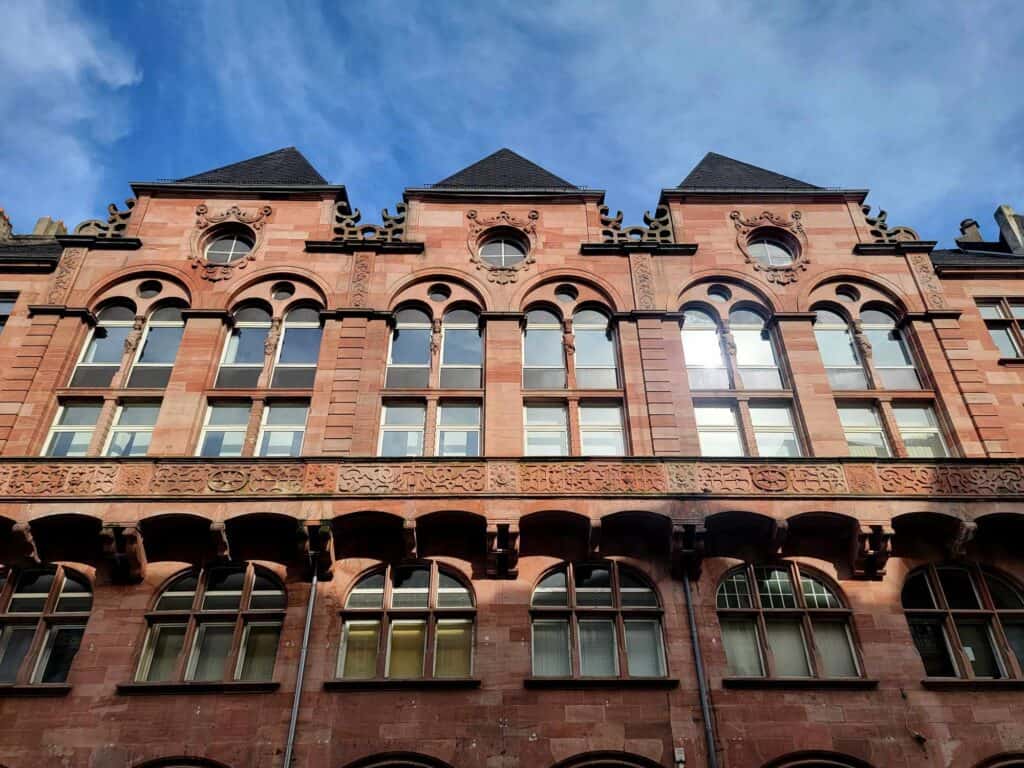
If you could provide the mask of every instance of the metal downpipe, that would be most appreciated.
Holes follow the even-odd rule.
[[[699,642],[689,574],[684,567],[683,572],[683,582],[691,640],[696,670],[698,689],[706,742],[708,768],[719,768],[716,746],[716,739],[708,689],[701,649]]]
[[[316,594],[318,582],[317,553],[311,553],[312,577],[299,660],[286,745],[282,768],[291,768],[298,717],[302,693],[305,667],[307,658],[312,621],[316,599]]]

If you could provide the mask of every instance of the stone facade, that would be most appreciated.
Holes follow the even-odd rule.
[[[581,189],[409,189],[399,210],[380,226],[361,224],[340,187],[180,184],[140,185],[127,209],[57,237],[64,249],[56,268],[4,271],[2,292],[17,299],[0,337],[0,554],[13,575],[56,563],[87,578],[94,601],[66,681],[38,683],[30,661],[45,650],[41,633],[0,695],[0,763],[8,768],[282,767],[313,573],[318,576],[292,763],[296,768],[383,766],[486,768],[862,766],[975,768],[1024,765],[1024,653],[1010,630],[995,632],[998,676],[978,675],[967,640],[952,641],[961,668],[955,676],[927,676],[900,601],[907,575],[928,564],[978,565],[1023,584],[1024,368],[995,346],[978,300],[1024,298],[1024,266],[942,269],[912,230],[889,230],[862,207],[864,192],[797,189],[667,189],[644,227],[624,228],[607,214],[602,193]],[[257,563],[285,585],[287,599],[272,676],[264,681],[142,681],[138,675],[161,588],[184,569],[226,562]],[[360,577],[378,566],[438,562],[471,587],[475,609],[471,677],[339,680],[345,600]],[[632,568],[657,591],[665,675],[544,678],[531,668],[531,595],[541,577],[560,564],[608,561]],[[729,669],[716,596],[721,580],[738,564],[798,563],[835,591],[848,613],[857,674],[744,677]],[[619,386],[600,390],[523,388],[524,313],[537,307],[602,307],[614,328]],[[833,390],[815,335],[817,309],[884,307],[895,316],[921,382],[921,388]],[[471,306],[481,317],[484,357],[481,387],[446,391],[437,385],[441,327],[433,322],[429,387],[385,388],[390,339],[399,309],[419,306],[439,321],[446,307]],[[721,345],[734,382],[739,368],[728,310],[754,307],[764,315],[785,384],[774,390],[691,388],[680,332],[685,310],[698,307],[721,317]],[[257,301],[272,314],[264,371],[252,387],[215,386],[236,308]],[[318,309],[323,335],[311,386],[274,388],[270,376],[285,314],[296,302]],[[184,331],[166,387],[127,387],[147,314],[170,298],[183,308]],[[108,386],[69,385],[102,309],[116,299],[129,301],[137,318]],[[436,457],[436,409],[448,399],[481,403],[480,457]],[[241,457],[196,457],[208,403],[228,400],[251,404]],[[300,457],[258,458],[261,412],[281,400],[309,402]],[[569,403],[566,458],[524,457],[524,402]],[[424,404],[423,457],[378,458],[382,405],[398,401]],[[618,404],[624,417],[625,457],[582,456],[579,403]],[[802,458],[758,457],[750,406],[762,403],[791,407]],[[104,456],[120,405],[161,401],[147,456]],[[745,458],[702,457],[695,408],[721,404],[736,408]],[[851,456],[836,402],[875,405],[894,457]],[[89,401],[100,406],[84,458],[46,457],[59,407]],[[894,415],[902,405],[932,405],[949,457],[915,459]],[[208,233],[226,225],[249,234],[249,255],[224,265],[205,258]],[[480,242],[494,231],[522,239],[528,258],[497,270],[480,258]],[[709,755],[683,581],[689,578],[697,633],[707,678],[714,755]],[[790,265],[766,266],[751,252],[751,236],[766,231],[793,244],[799,255]],[[860,325],[850,333],[874,382],[881,374]],[[555,298],[561,286],[571,286],[573,304]],[[570,361],[577,341],[564,322]],[[8,601],[3,625],[19,622]]]

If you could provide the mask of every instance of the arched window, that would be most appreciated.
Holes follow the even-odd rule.
[[[391,388],[425,388],[429,386],[432,326],[430,316],[423,310],[413,307],[407,307],[398,311],[395,316],[395,326],[392,333],[389,352],[385,386]]]
[[[270,312],[261,306],[249,305],[235,310],[233,317],[234,322],[226,344],[216,383],[216,387],[231,388],[255,388],[258,384],[267,354],[266,341],[272,325]]]
[[[929,565],[909,575],[902,591],[902,602],[914,641],[928,677],[955,677],[988,679],[1021,678],[1024,661],[1024,594],[1009,578],[974,566],[946,565],[939,566]]]
[[[619,385],[616,348],[614,330],[608,316],[596,309],[580,309],[573,315],[574,363],[576,387],[580,389],[616,389]]]
[[[561,321],[554,313],[548,310],[538,308],[527,311],[524,335],[523,386],[527,389],[561,389],[567,386],[564,350],[564,333]]]
[[[313,388],[321,343],[322,327],[317,307],[303,306],[289,310],[284,319],[281,337],[276,353],[271,386],[277,388]]]
[[[879,381],[879,388],[903,390],[921,389],[921,384],[914,363],[892,315],[884,311],[876,309],[864,309],[860,315],[861,327],[871,349],[871,362]]]
[[[737,371],[740,385],[745,389],[768,390],[782,389],[783,384],[771,335],[765,327],[764,319],[751,309],[733,309],[729,316],[729,330],[735,345]]]
[[[433,564],[389,566],[361,577],[348,596],[343,613],[342,639],[336,675],[340,679],[349,680],[442,678],[471,678],[473,671],[473,657],[475,610],[472,592],[461,580]]]
[[[140,341],[128,380],[128,388],[165,388],[171,375],[184,329],[181,306],[165,306],[156,309],[150,314]]]
[[[127,303],[111,303],[98,312],[96,325],[92,330],[71,379],[70,387],[108,387],[120,367],[125,354],[125,343],[134,326],[135,318],[135,307]]]
[[[151,613],[147,615],[149,626],[136,673],[136,681],[154,683],[177,681],[272,681],[280,633],[287,603],[286,593],[280,581],[266,569],[252,565],[225,564],[182,573],[169,582],[161,592]]]
[[[80,645],[92,605],[91,585],[85,577],[66,567],[43,566],[24,570],[0,569],[0,683],[43,684],[65,683]]]
[[[729,375],[723,352],[719,327],[715,319],[705,311],[698,309],[688,309],[684,313],[681,335],[684,357],[690,388],[695,390],[708,389],[730,389]]]
[[[830,384],[833,389],[866,389],[868,384],[862,360],[856,346],[847,320],[837,313],[827,309],[819,309],[816,313],[814,328],[817,345],[827,373]]]
[[[483,354],[479,315],[469,308],[456,308],[445,313],[442,324],[442,339],[440,369],[440,386],[444,388],[465,389],[479,389],[482,385],[482,372]]]
[[[667,674],[661,623],[662,610],[656,592],[641,575],[613,561],[602,561],[595,563],[565,564],[547,573],[534,590],[531,602],[532,630],[532,667],[534,677],[619,677],[624,678],[663,677]]]
[[[731,571],[724,577],[718,589],[716,602],[730,674],[737,677],[806,678],[856,678],[862,675],[855,650],[850,624],[851,613],[838,594],[820,577],[790,562],[772,565],[742,566]]]

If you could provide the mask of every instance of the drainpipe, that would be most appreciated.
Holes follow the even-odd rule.
[[[690,578],[685,566],[683,572],[683,582],[691,641],[694,656],[701,709],[707,749],[707,768],[719,768],[716,746],[716,739],[708,689],[701,649],[698,636],[695,612],[693,605]]]
[[[318,579],[318,567],[317,557],[318,553],[310,552],[312,574],[312,578],[308,601],[296,680],[286,745],[282,768],[291,768],[293,751],[304,678],[304,672],[308,653],[309,639],[316,598]]]

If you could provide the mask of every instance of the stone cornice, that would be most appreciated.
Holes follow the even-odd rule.
[[[56,240],[63,248],[87,248],[91,250],[137,250],[142,247],[142,242],[139,238],[127,237],[112,237],[108,238],[89,235],[57,235]]]
[[[580,244],[580,254],[585,255],[627,255],[631,253],[649,253],[653,255],[694,255],[698,249],[698,243],[662,243],[646,241],[637,241],[635,242],[627,242],[609,243],[605,242],[585,243]]]
[[[392,254],[418,254],[424,251],[425,244],[421,242],[391,242],[368,239],[352,239],[348,240],[334,240],[320,241],[306,240],[305,245],[306,252],[325,253],[342,253],[349,254],[359,252],[366,252]]]
[[[547,460],[514,458],[397,460],[365,458],[245,459],[85,459],[58,461],[48,458],[22,458],[0,461],[0,500],[94,499],[237,498],[327,497],[340,499],[364,497],[687,497],[816,498],[861,497],[888,499],[895,497],[970,500],[1015,498],[1024,495],[1024,460],[866,461],[851,459],[804,459],[784,462],[752,459],[731,460],[635,458],[617,460],[572,458]]]

